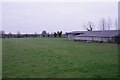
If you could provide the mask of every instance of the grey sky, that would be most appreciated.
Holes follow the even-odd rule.
[[[15,33],[18,31],[20,31],[22,33],[33,33],[35,32],[40,33],[44,30],[45,30],[50,33],[53,32],[58,31],[62,30],[60,31],[66,32],[78,30],[85,30],[85,28],[81,26],[84,24],[87,24],[88,21],[94,22],[95,26],[97,26],[93,29],[97,30],[99,26],[99,21],[101,18],[105,18],[106,20],[110,17],[114,23],[118,16],[118,3],[112,2],[91,2],[55,2],[57,3],[53,2],[17,2],[9,2],[7,3],[3,3],[2,6],[2,11],[3,9],[2,16],[2,26],[4,31],[9,32]],[[114,25],[111,26],[113,26],[112,29],[115,29]]]

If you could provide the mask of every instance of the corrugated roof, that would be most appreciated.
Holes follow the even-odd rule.
[[[75,35],[78,36],[90,36],[103,37],[111,37],[119,35],[118,34],[118,30],[108,30],[104,31],[87,31],[83,33],[85,34]]]
[[[88,31],[73,31],[71,32],[67,32],[67,34],[73,34],[80,33],[84,33]]]

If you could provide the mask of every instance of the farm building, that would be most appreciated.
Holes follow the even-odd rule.
[[[102,42],[118,43],[120,43],[120,39],[119,35],[118,30],[107,30],[105,31],[76,31],[67,33],[67,38],[68,40],[81,41],[89,41]]]
[[[78,35],[84,34],[84,33],[88,31],[72,31],[74,32],[69,32],[65,33],[67,34],[67,39],[70,40],[74,40],[75,36]]]

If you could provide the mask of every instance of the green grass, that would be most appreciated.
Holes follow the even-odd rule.
[[[3,55],[3,61],[2,70],[3,70],[2,74],[3,78],[114,78],[118,77],[118,48],[117,44],[97,43],[91,43],[79,42],[69,41],[63,38],[19,38],[15,38],[11,39],[3,39]]]

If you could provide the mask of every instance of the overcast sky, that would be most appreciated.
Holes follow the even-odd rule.
[[[118,14],[118,3],[116,2],[95,2],[17,2],[4,2],[2,5],[2,27],[5,32],[10,32],[15,33],[18,31],[20,31],[22,33],[33,33],[35,32],[40,33],[44,30],[45,30],[50,33],[52,32],[59,31],[68,32],[73,31],[77,31],[84,30],[86,29],[82,26],[90,21],[94,23],[95,25],[94,30],[100,29],[99,28],[99,21],[101,18],[105,18],[107,22],[108,18],[111,18],[113,25],[112,29],[115,29],[114,24],[116,18],[117,20]]]

